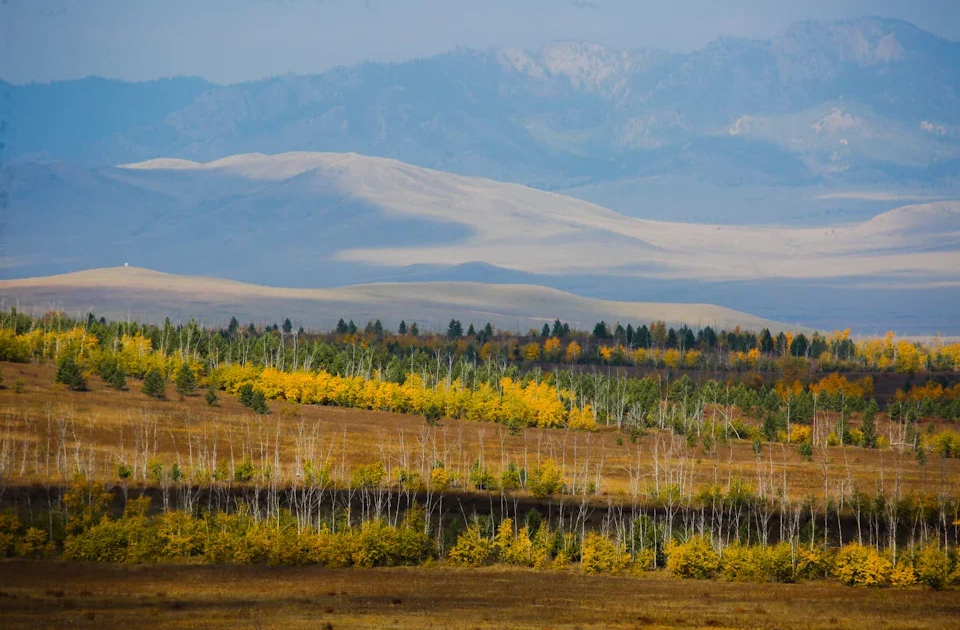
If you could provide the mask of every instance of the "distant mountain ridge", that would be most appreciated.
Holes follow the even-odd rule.
[[[302,151],[352,152],[399,159],[415,165],[550,188],[669,173],[727,182],[805,184],[826,179],[857,182],[955,182],[960,148],[960,46],[897,20],[862,18],[845,22],[799,22],[768,40],[719,39],[687,55],[648,49],[616,50],[590,43],[556,43],[537,50],[463,50],[398,64],[365,63],[316,75],[286,76],[224,86],[186,78],[132,85],[95,79],[47,85],[1,86],[0,116],[8,123],[6,158],[32,155],[107,163],[134,162],[161,156],[207,161],[238,153]]]
[[[490,284],[463,282],[381,283],[326,289],[294,289],[247,284],[215,278],[174,275],[131,267],[117,267],[46,277],[0,281],[0,298],[17,300],[23,310],[35,312],[58,308],[70,313],[92,312],[113,318],[133,317],[142,321],[161,322],[165,318],[195,318],[208,323],[224,323],[234,316],[261,321],[289,316],[298,324],[321,330],[331,330],[339,317],[360,323],[379,318],[389,327],[396,327],[401,319],[441,331],[451,317],[481,326],[488,321],[501,328],[525,332],[558,318],[580,329],[591,328],[596,321],[649,323],[660,319],[671,325],[710,326],[720,329],[739,327],[750,330],[795,331],[803,329],[709,304],[657,303],[614,301],[585,298],[545,287],[514,284]]]

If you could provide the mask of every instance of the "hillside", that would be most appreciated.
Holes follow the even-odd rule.
[[[263,285],[314,288],[381,282],[454,281],[542,285],[589,297],[630,301],[712,303],[778,320],[825,328],[852,326],[873,334],[879,327],[917,334],[948,333],[957,325],[944,305],[956,300],[960,289],[960,204],[948,200],[903,206],[895,198],[884,203],[890,210],[864,221],[816,227],[733,226],[636,219],[578,199],[517,185],[430,170],[390,159],[344,154],[301,152],[274,155],[244,154],[206,163],[177,159],[158,159],[116,167],[87,168],[68,164],[21,163],[10,165],[9,211],[1,238],[0,278],[30,277],[128,264],[177,274],[211,276]]]
[[[596,321],[647,322],[663,320],[671,324],[710,325],[719,328],[791,330],[795,327],[709,304],[682,304],[622,302],[585,298],[549,288],[526,285],[496,285],[456,282],[410,283],[383,283],[327,289],[295,289],[253,285],[221,279],[167,274],[133,267],[117,267],[46,277],[0,281],[0,300],[9,305],[16,302],[21,310],[35,312],[53,308],[72,313],[92,312],[112,318],[132,318],[151,322],[162,321],[164,317],[195,318],[210,323],[224,323],[234,316],[243,321],[271,322],[286,317],[304,327],[324,330],[333,328],[339,318],[352,319],[361,325],[372,319],[381,319],[386,326],[395,327],[401,319],[418,322],[423,328],[443,329],[451,317],[481,325],[490,322],[505,329],[523,332],[559,318],[578,328],[590,328]]]

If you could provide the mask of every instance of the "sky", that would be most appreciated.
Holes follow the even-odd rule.
[[[768,38],[794,21],[809,19],[829,20],[871,15],[901,18],[945,38],[960,41],[960,0],[380,0],[2,0],[0,7],[0,78],[15,83],[81,78],[92,75],[129,80],[148,80],[163,76],[194,75],[223,84],[291,73],[315,73],[364,61],[400,61],[437,54],[460,47],[533,47],[559,40],[594,41],[613,47],[656,47],[678,52],[693,50],[720,36]]]

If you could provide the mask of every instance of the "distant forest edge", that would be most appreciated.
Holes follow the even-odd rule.
[[[498,422],[516,428],[531,426],[595,430],[601,425],[615,425],[621,429],[665,422],[655,403],[665,396],[687,400],[681,433],[697,405],[733,404],[760,422],[760,428],[725,426],[724,432],[796,442],[795,430],[801,431],[801,441],[877,446],[874,426],[853,427],[849,412],[865,412],[870,420],[880,409],[875,396],[880,393],[889,416],[908,426],[923,417],[960,418],[960,343],[908,341],[894,336],[854,341],[847,330],[826,334],[759,331],[673,328],[660,321],[637,326],[597,322],[591,331],[577,330],[559,319],[521,335],[451,319],[445,332],[426,332],[402,320],[395,333],[373,319],[362,328],[342,318],[332,332],[296,330],[290,320],[267,326],[243,325],[234,317],[225,328],[206,328],[195,322],[158,325],[110,321],[91,313],[79,320],[54,312],[35,318],[12,309],[0,314],[0,362],[54,361],[58,364],[58,381],[76,390],[84,390],[86,376],[96,374],[116,389],[126,388],[126,377],[144,379],[144,392],[162,397],[168,380],[175,379],[191,392],[204,380],[213,400],[224,389],[260,413],[268,413],[267,399],[422,414],[434,421],[446,417]],[[841,413],[838,422],[806,433],[790,423],[816,420],[818,406]],[[875,391],[881,381],[887,392]]]

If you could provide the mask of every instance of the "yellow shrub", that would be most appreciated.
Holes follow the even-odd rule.
[[[469,526],[458,538],[454,547],[450,550],[449,559],[453,565],[466,567],[477,567],[488,563],[492,557],[493,545],[481,532],[479,526],[474,524]]]
[[[795,553],[796,558],[795,563],[795,576],[799,579],[820,579],[824,578],[827,572],[829,563],[823,552],[818,549],[806,547],[798,547]]]
[[[854,586],[880,586],[889,584],[893,567],[891,562],[872,547],[852,543],[845,546],[838,552],[834,561],[834,575],[844,584]]]
[[[928,544],[920,549],[915,555],[914,564],[918,581],[936,590],[940,589],[950,581],[950,559],[947,553],[936,544]]]
[[[680,578],[711,579],[717,575],[721,567],[721,559],[708,539],[701,536],[697,536],[684,543],[669,542],[666,551],[668,556],[667,566],[671,573]]]
[[[581,409],[574,407],[569,413],[568,428],[575,430],[596,431],[598,428],[591,405],[587,405]]]
[[[791,443],[798,444],[811,441],[812,433],[811,427],[804,425],[794,425],[791,427],[790,438]]]
[[[893,568],[890,575],[890,585],[899,587],[915,585],[918,582],[917,575],[914,570],[913,567],[906,563],[900,563]]]
[[[586,536],[582,544],[581,565],[586,573],[616,572],[624,568],[630,558],[620,549],[618,545],[606,537],[592,530]]]

